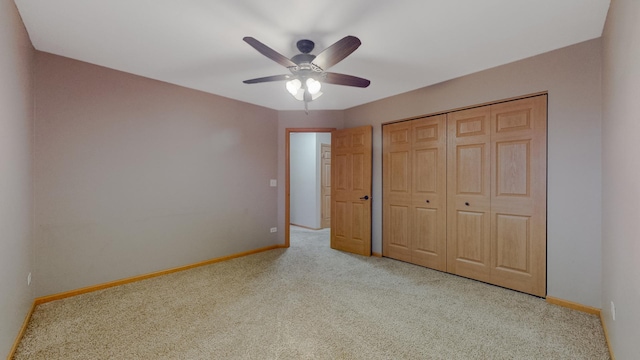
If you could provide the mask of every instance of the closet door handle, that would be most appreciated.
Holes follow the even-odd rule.
[[[465,206],[470,206],[470,203],[469,202],[465,202]]]
[[[368,197],[370,196],[366,195],[362,197],[360,197],[360,200],[367,200],[370,198]]]
[[[429,201],[427,198],[426,203],[430,203],[430,199]]]

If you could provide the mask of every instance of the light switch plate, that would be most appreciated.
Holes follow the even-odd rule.
[[[270,186],[272,187],[276,187],[277,185],[277,180],[275,179],[270,179]]]

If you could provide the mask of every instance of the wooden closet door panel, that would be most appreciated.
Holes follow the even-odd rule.
[[[447,271],[455,274],[480,280],[490,282],[491,270],[490,206],[491,194],[491,139],[490,122],[491,112],[489,106],[448,113],[447,118],[448,145],[447,150],[447,212]]]
[[[544,297],[546,293],[546,138],[547,108],[546,95],[491,105],[491,156],[495,164],[492,173],[491,214],[492,282],[498,285]]]
[[[411,143],[411,126],[409,122],[403,122],[383,126],[383,255],[389,257],[405,261],[411,261],[411,226],[412,222],[411,195],[412,184],[411,167],[412,162]]]
[[[420,265],[444,271],[446,267],[446,129],[446,115],[440,115],[412,121],[411,126],[412,142],[411,147],[412,173],[411,210],[412,215],[411,232],[411,262]]]

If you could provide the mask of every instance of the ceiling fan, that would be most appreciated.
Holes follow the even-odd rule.
[[[242,81],[249,84],[278,81],[286,81],[286,88],[295,98],[304,102],[306,111],[308,112],[308,102],[315,100],[323,93],[319,91],[322,83],[367,88],[370,84],[370,80],[350,75],[328,72],[326,70],[338,63],[355,51],[362,43],[356,36],[346,36],[316,55],[310,54],[315,46],[313,41],[305,39],[297,41],[296,45],[300,53],[290,59],[279,53],[252,37],[244,37],[243,40],[265,56],[290,70],[291,74],[275,75]]]

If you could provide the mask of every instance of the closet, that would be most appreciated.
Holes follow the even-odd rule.
[[[546,295],[546,151],[547,95],[531,97],[390,124],[383,125],[383,255],[392,258],[467,277],[540,296]]]

